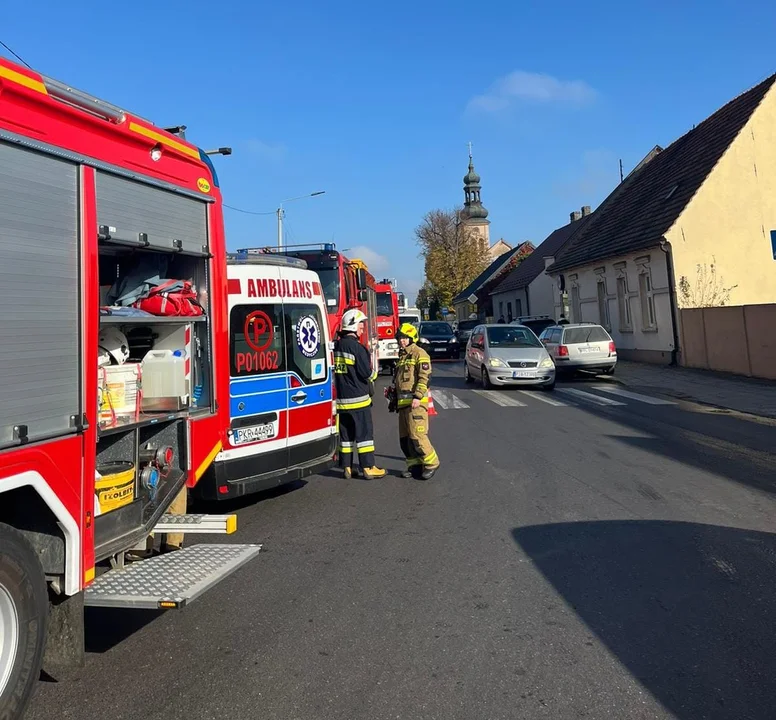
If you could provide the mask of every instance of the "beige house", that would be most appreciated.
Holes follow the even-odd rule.
[[[680,309],[700,306],[765,304],[776,300],[776,74],[731,101],[664,150],[656,147],[595,211],[586,225],[548,265],[547,273],[552,277],[556,317],[563,313],[575,321],[600,322],[610,330],[621,357],[657,362],[681,362]]]
[[[495,260],[498,257],[502,255],[512,249],[512,246],[506,242],[502,237],[492,245],[491,245],[489,249],[489,253],[491,260]]]

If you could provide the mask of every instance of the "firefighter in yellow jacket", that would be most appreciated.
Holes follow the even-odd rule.
[[[397,338],[401,347],[393,382],[398,407],[400,444],[406,459],[407,466],[401,477],[419,477],[427,481],[433,477],[440,464],[439,457],[428,439],[428,392],[429,382],[432,371],[430,358],[427,352],[417,345],[418,329],[410,323],[404,323],[399,328]]]

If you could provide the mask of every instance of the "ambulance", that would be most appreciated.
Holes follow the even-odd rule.
[[[223,447],[194,490],[198,496],[210,500],[228,499],[286,484],[330,468],[336,451],[337,422],[334,398],[333,347],[329,334],[325,301],[319,277],[300,258],[244,251],[227,255],[227,269],[229,366],[228,371],[229,422]]]

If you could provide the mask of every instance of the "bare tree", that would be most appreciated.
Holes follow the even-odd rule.
[[[725,287],[721,277],[717,275],[714,256],[710,265],[696,264],[696,275],[695,282],[691,283],[687,276],[681,276],[679,281],[680,307],[687,308],[722,307],[729,302],[731,293],[738,285]]]
[[[433,210],[426,214],[422,222],[415,230],[416,239],[421,248],[421,255],[425,260],[427,299],[436,301],[441,305],[450,305],[454,297],[468,286],[471,281],[486,268],[489,262],[488,249],[479,237],[472,235],[462,223],[460,216],[460,207],[452,210]]]

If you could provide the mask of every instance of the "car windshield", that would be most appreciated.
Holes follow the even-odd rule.
[[[376,316],[393,316],[393,309],[392,296],[390,292],[378,292],[376,295]]]
[[[322,269],[316,269],[316,273],[318,274],[326,303],[327,309],[329,313],[336,313],[340,302],[340,291],[339,272],[338,268],[326,268]]]
[[[423,334],[447,336],[450,336],[454,334],[451,326],[445,322],[426,322],[421,325],[420,330],[421,335]]]
[[[476,326],[477,322],[476,320],[467,320],[465,321],[460,321],[458,325],[459,331],[467,330],[472,330]]]
[[[591,326],[566,329],[564,335],[564,344],[578,344],[592,342],[608,342],[610,338],[603,328],[592,324]]]
[[[488,344],[491,348],[520,348],[543,347],[538,339],[529,329],[525,328],[505,326],[489,327],[487,329]]]

